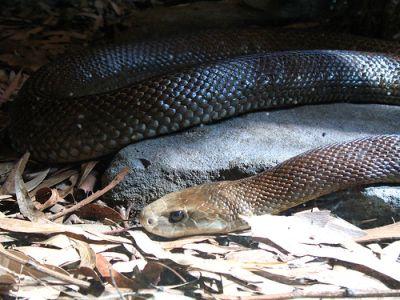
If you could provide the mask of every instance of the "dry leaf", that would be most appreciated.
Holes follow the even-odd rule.
[[[159,243],[153,241],[144,233],[140,231],[129,231],[129,233],[134,239],[139,248],[144,252],[152,255],[160,259],[169,259],[182,266],[190,266],[191,268],[228,275],[236,278],[244,282],[256,284],[259,289],[265,292],[285,292],[292,291],[293,287],[282,284],[257,275],[243,268],[240,268],[240,263],[231,263],[227,261],[209,259],[209,260],[189,255],[178,253],[171,253],[162,249]]]
[[[107,259],[107,261],[114,261],[129,261],[129,258],[126,254],[118,252],[105,251],[107,252],[102,252],[103,257]]]
[[[396,222],[396,223],[375,228],[365,230],[366,235],[362,237],[356,239],[357,242],[366,242],[377,241],[381,240],[388,239],[400,238],[400,222]]]
[[[78,187],[77,195],[78,199],[79,197],[83,198],[88,196],[92,194],[93,193],[96,182],[99,176],[98,176],[97,172],[93,171],[92,171]]]
[[[111,0],[108,1],[111,6],[115,12],[118,16],[121,16],[123,13],[122,9],[114,2]]]
[[[204,243],[193,243],[191,244],[186,244],[182,246],[183,249],[187,249],[194,250],[208,254],[213,254],[211,253],[218,254],[225,254],[240,250],[236,247],[232,247],[220,246]]]
[[[139,271],[143,270],[143,269],[147,263],[147,261],[143,259],[135,259],[137,260],[124,261],[120,261],[113,264],[113,268],[117,271],[121,273],[128,273],[132,272],[136,269],[141,270]]]
[[[245,250],[230,252],[225,255],[225,259],[230,260],[238,261],[244,263],[248,263],[246,262],[253,263],[259,263],[257,264],[269,263],[269,264],[278,262],[277,256],[275,254],[262,249],[247,249]]]
[[[48,264],[53,266],[57,266],[59,267],[68,264],[74,263],[80,260],[80,256],[75,249],[76,248],[70,247],[59,249],[55,249],[43,247],[31,246],[22,246],[15,249],[43,264]]]
[[[386,285],[379,281],[358,271],[349,269],[339,266],[335,266],[333,269],[316,272],[312,274],[307,274],[306,276],[308,279],[315,280],[321,283],[325,283],[347,288],[355,290],[366,289],[374,289],[382,291],[390,289]]]
[[[211,238],[208,236],[192,236],[190,237],[185,237],[175,240],[160,242],[160,245],[166,250],[177,248],[182,248],[184,245],[193,243],[198,242],[202,242],[207,240]]]
[[[40,184],[33,190],[30,193],[31,196],[35,195],[38,190],[45,187],[49,188],[66,180],[75,175],[78,175],[78,172],[75,170],[66,170],[61,172],[54,174]]]
[[[95,252],[88,243],[75,239],[71,239],[73,242],[77,251],[79,252],[80,258],[80,263],[79,267],[82,268],[87,268],[94,269],[96,265],[96,254]]]
[[[11,171],[14,165],[14,163],[8,162],[4,162],[0,163],[0,183],[3,183],[3,181],[8,175]]]
[[[392,243],[387,246],[382,250],[381,255],[382,260],[386,261],[387,262],[395,262],[399,263],[400,261],[400,241],[397,241]]]
[[[22,274],[36,278],[44,279],[47,278],[60,280],[67,283],[74,284],[80,287],[87,289],[90,285],[85,281],[73,278],[65,271],[61,269],[54,266],[48,266],[44,264],[40,264],[28,257],[24,254],[18,251],[12,250],[5,250],[3,246],[0,245],[0,265],[10,270],[16,274]]]
[[[2,186],[0,194],[14,194],[15,192],[15,175],[19,168],[20,175],[21,173],[22,175],[24,171],[27,163],[29,159],[30,155],[29,153],[25,153],[22,158],[21,158],[17,164],[15,164],[8,177],[7,178],[6,182]]]
[[[43,204],[38,205],[37,208],[38,210],[42,211],[54,205],[60,201],[65,199],[59,196],[58,190],[54,189],[46,188],[40,188],[36,193],[35,197],[36,201]]]
[[[32,233],[41,234],[70,233],[76,235],[82,236],[89,240],[98,241],[107,241],[113,243],[126,243],[131,244],[130,240],[122,237],[107,235],[101,233],[94,230],[90,230],[88,229],[84,230],[78,225],[65,225],[54,223],[49,221],[45,223],[35,223],[23,220],[14,219],[10,218],[0,218],[0,228],[8,231],[15,232]]]
[[[115,222],[122,222],[124,219],[120,213],[111,208],[107,206],[91,203],[89,204],[80,208],[76,213],[79,217],[92,219],[99,220],[109,219]]]
[[[149,261],[145,266],[141,273],[140,274],[142,279],[143,279],[147,282],[152,284],[153,285],[158,285],[160,278],[161,273],[164,269],[164,266],[159,263],[153,261]],[[187,281],[183,279],[184,283],[185,282]]]
[[[129,167],[126,167],[121,170],[109,184],[102,189],[96,192],[73,206],[58,213],[53,215],[49,216],[48,220],[55,220],[63,216],[76,211],[92,202],[110,190],[122,181],[129,171]]]
[[[28,191],[29,192],[36,188],[39,184],[41,184],[48,174],[50,169],[48,168],[44,170],[35,174],[37,175],[31,180],[25,183],[26,187]]]
[[[31,286],[19,286],[17,290],[10,293],[10,295],[11,295],[17,299],[44,299],[42,295],[46,295],[46,299],[58,299],[61,293],[65,288],[60,284],[59,286],[53,287],[49,285],[47,286],[43,286],[37,285],[33,287]]]
[[[295,256],[311,256],[334,259],[351,264],[353,268],[358,269],[361,265],[369,275],[375,274],[379,274],[396,281],[400,281],[400,263],[393,263],[389,264],[384,261],[377,258],[371,250],[353,242],[351,235],[346,235],[347,233],[334,231],[330,228],[310,223],[307,220],[296,217],[273,216],[265,215],[266,216],[246,217],[243,218],[250,224],[252,236],[258,240],[267,243],[271,241],[283,249]],[[266,230],[266,228],[274,228],[274,230]]]
[[[82,174],[78,184],[78,187],[81,188],[81,186],[86,179],[89,174],[91,173],[98,162],[99,161],[92,161],[85,163],[81,165],[81,172]]]
[[[96,268],[103,278],[108,282],[114,286],[120,288],[129,288],[133,290],[138,290],[140,286],[134,279],[131,279],[114,270],[110,263],[101,255],[103,254],[97,254],[96,257]]]
[[[15,190],[17,201],[20,211],[23,215],[25,217],[34,222],[38,221],[45,218],[44,214],[35,207],[32,200],[29,195],[27,188],[22,178],[21,165],[24,169],[25,165],[24,162],[20,160],[17,165],[18,165],[15,174]]]

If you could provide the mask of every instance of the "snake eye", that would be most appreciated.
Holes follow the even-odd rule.
[[[184,211],[180,210],[178,211],[174,211],[169,214],[169,222],[171,223],[175,223],[179,222],[183,219],[185,215]]]

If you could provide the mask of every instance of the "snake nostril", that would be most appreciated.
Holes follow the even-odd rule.
[[[148,225],[152,225],[154,222],[155,221],[151,218],[150,217],[147,221]]]

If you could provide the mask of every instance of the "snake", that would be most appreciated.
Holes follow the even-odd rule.
[[[400,43],[336,33],[267,28],[226,29],[168,36],[157,40],[114,43],[69,53],[42,67],[27,80],[10,109],[11,123],[8,130],[14,148],[21,152],[29,151],[34,159],[48,163],[69,163],[94,159],[113,153],[127,145],[145,139],[171,134],[197,125],[208,124],[258,110],[337,102],[400,104]],[[316,157],[306,153],[292,168],[273,170],[283,170],[275,181],[266,174],[240,183],[220,183],[175,194],[166,209],[164,199],[144,210],[141,218],[146,229],[164,236],[230,231],[241,227],[237,214],[270,211],[268,203],[278,201],[282,209],[309,198],[340,187],[335,183],[324,183],[325,177],[332,175],[329,168],[312,175],[306,172],[301,176],[304,164],[313,163]],[[398,138],[387,138],[393,142],[387,152],[369,151],[370,144],[379,148],[387,143],[384,137],[352,143],[366,150],[365,155],[350,146],[343,146],[363,162],[385,160],[380,166],[373,165],[368,176],[389,179],[381,173],[389,168],[385,159],[389,158],[397,163],[394,168],[398,175]],[[369,180],[357,179],[360,176],[356,161],[346,160],[341,148],[329,148],[313,153],[321,159],[321,165],[333,160],[339,177],[343,170],[355,185]],[[218,199],[218,217],[208,211],[214,199]],[[290,183],[294,185],[289,198],[284,192],[292,177],[300,181]],[[186,208],[173,199],[197,198],[193,202],[185,202]],[[306,186],[304,181],[307,173],[313,180]],[[252,203],[262,203],[267,208],[264,211]],[[332,179],[339,183],[341,179],[333,176]],[[268,195],[272,193],[275,198],[272,201]],[[199,212],[189,211],[194,206]],[[179,230],[177,224],[186,224]],[[238,192],[228,199],[227,195]],[[165,225],[166,230],[158,229]]]
[[[277,214],[298,205],[327,194],[352,187],[380,183],[400,183],[400,135],[379,135],[321,147],[301,154],[279,164],[274,167],[259,174],[239,180],[208,183],[168,194],[146,206],[142,211],[140,217],[140,223],[151,233],[168,238],[175,238],[190,235],[226,233],[250,228],[241,216],[247,216],[269,214]]]

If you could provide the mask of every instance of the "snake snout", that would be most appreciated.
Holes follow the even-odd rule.
[[[150,209],[146,207],[147,208],[143,209],[139,217],[139,221],[142,226],[148,231],[152,231],[150,230],[157,224],[157,220],[155,215],[154,214]]]

